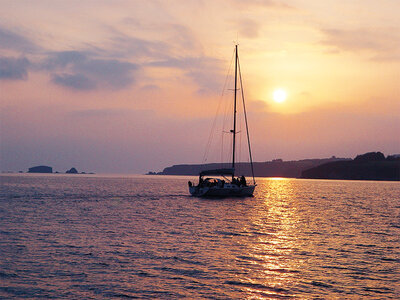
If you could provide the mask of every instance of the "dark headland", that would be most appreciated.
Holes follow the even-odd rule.
[[[338,179],[361,180],[400,180],[400,155],[393,155],[386,157],[380,152],[371,152],[359,155],[354,159],[348,158],[338,158],[334,157],[322,159],[307,159],[295,161],[285,161],[278,159],[266,162],[257,162],[253,163],[255,176],[260,177],[276,177],[297,178],[320,179]],[[211,164],[187,164],[175,165],[166,168],[161,172],[149,172],[148,175],[189,175],[196,176],[203,170],[221,168],[229,168],[230,164],[213,163]],[[249,163],[237,163],[236,168],[238,175],[251,176],[251,168]]]
[[[318,159],[307,159],[295,161],[284,161],[281,159],[277,159],[265,162],[254,162],[253,164],[255,176],[262,177],[280,177],[297,178],[301,176],[302,171],[328,162],[343,161],[350,160],[350,158],[342,158],[330,157],[332,158]],[[166,168],[161,172],[156,173],[154,172],[150,172],[147,174],[154,175],[198,175],[202,170],[224,168],[229,168],[232,166],[227,163],[222,164],[220,163],[212,163],[208,164],[187,164],[175,165]],[[251,167],[249,163],[236,163],[235,167],[238,175],[251,176]]]
[[[386,157],[380,152],[370,152],[365,154],[356,156],[355,160],[331,162],[309,169],[303,171],[301,177],[311,179],[332,179],[355,180],[375,180],[398,181],[400,180],[400,155],[394,155]]]

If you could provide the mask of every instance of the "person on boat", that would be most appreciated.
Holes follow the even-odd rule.
[[[190,181],[188,181],[188,186],[191,187],[192,187],[192,182]]]
[[[246,185],[246,180],[244,175],[243,174],[240,178],[240,182],[239,180],[241,186],[246,186],[247,184]]]

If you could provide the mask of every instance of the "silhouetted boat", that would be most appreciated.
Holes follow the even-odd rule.
[[[252,196],[254,192],[256,185],[253,168],[249,135],[243,90],[238,53],[238,45],[235,45],[235,71],[234,92],[233,129],[229,131],[232,135],[232,168],[227,168],[201,171],[199,175],[199,181],[198,185],[194,185],[189,180],[189,191],[191,195],[199,197],[223,197],[240,196],[238,197]],[[235,162],[236,140],[236,133],[237,95],[238,73],[242,94],[243,106],[243,110],[245,118],[246,130],[250,161],[253,180],[253,184],[248,184],[244,176],[235,179]],[[203,178],[206,176],[219,176],[217,177],[209,177]]]

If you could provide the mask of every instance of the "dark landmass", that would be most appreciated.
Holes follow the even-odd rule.
[[[37,166],[29,168],[28,173],[53,173],[53,170],[52,167],[46,166]],[[78,173],[77,169],[73,167],[65,172],[67,174],[79,174],[79,171]],[[90,172],[91,173],[82,172],[80,174],[94,174],[96,173]],[[59,172],[57,171],[53,174],[59,174]],[[19,171],[19,173],[24,173],[21,171]]]
[[[52,173],[53,171],[52,172],[52,167],[46,166],[34,166],[36,167],[32,167],[28,169],[28,173]]]
[[[70,168],[72,169],[66,171],[67,174],[78,174],[78,173],[77,169],[73,167],[74,168]]]
[[[312,168],[329,162],[343,161],[352,160],[349,158],[342,158],[330,157],[332,158],[320,159],[307,159],[295,161],[285,161],[278,159],[267,162],[257,162],[253,163],[255,177],[278,177],[299,178],[304,170]],[[201,171],[209,169],[226,168],[231,168],[230,164],[213,163],[211,164],[188,164],[176,165],[166,168],[161,172],[149,172],[148,175],[198,175]],[[237,175],[251,176],[251,167],[249,163],[237,163],[236,166]]]
[[[358,155],[354,160],[346,161],[339,161],[326,163],[303,171],[301,177],[311,179],[333,179],[356,180],[375,180],[396,181],[400,181],[400,155],[393,155],[385,158],[384,154],[380,152],[370,152],[362,155]]]

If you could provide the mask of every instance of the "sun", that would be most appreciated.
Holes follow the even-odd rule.
[[[278,88],[280,89],[275,89],[273,93],[273,100],[277,103],[282,103],[286,100],[287,96],[287,92],[285,90]]]

